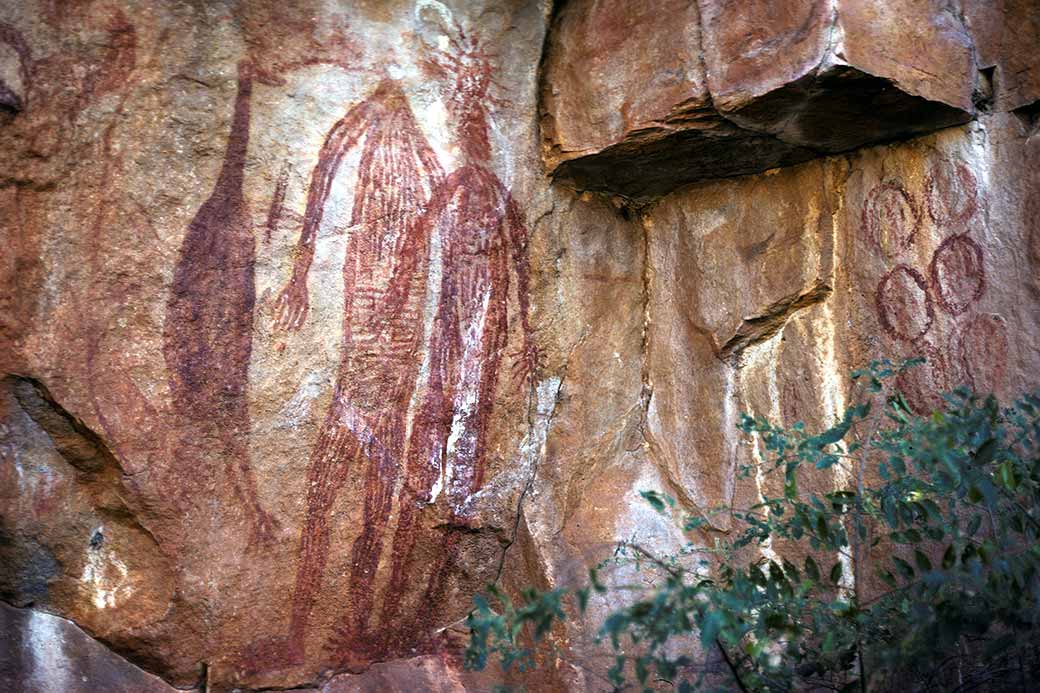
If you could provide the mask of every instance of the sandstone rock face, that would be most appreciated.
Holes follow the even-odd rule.
[[[973,95],[978,89],[973,40],[958,10],[943,0],[903,0],[881,4],[865,0],[759,0],[739,3],[716,0],[648,6],[649,20],[642,20],[621,0],[582,0],[566,3],[554,24],[546,57],[544,85],[545,159],[555,178],[580,189],[614,193],[640,202],[694,180],[751,173],[963,122],[974,114]],[[1005,18],[988,18],[992,10],[979,10],[993,33]],[[1025,27],[1022,36],[1035,36],[1035,28]],[[1003,41],[988,33],[982,42]],[[638,22],[648,31],[630,30]]]
[[[846,373],[874,358],[926,355],[930,362],[900,383],[912,405],[924,412],[957,383],[1008,396],[1034,384],[1040,363],[1040,151],[1035,4],[965,2],[963,15],[944,2],[907,1],[880,15],[872,2],[661,3],[488,1],[183,3],[110,0],[64,3],[33,0],[0,8],[0,476],[0,626],[14,649],[0,655],[0,684],[42,691],[66,670],[69,690],[280,689],[331,691],[488,690],[505,681],[536,690],[605,690],[611,655],[593,640],[599,618],[617,603],[594,599],[587,618],[551,633],[557,651],[533,674],[464,671],[459,654],[472,596],[493,580],[506,587],[571,585],[624,540],[667,554],[685,538],[640,499],[640,490],[662,489],[693,513],[762,493],[767,480],[737,478],[735,468],[763,454],[736,435],[739,412],[826,426],[844,410]],[[715,514],[703,543],[732,522]],[[823,471],[812,482],[828,489],[841,480]]]

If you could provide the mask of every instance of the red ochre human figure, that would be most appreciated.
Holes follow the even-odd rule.
[[[435,191],[420,222],[424,232],[440,240],[442,264],[438,305],[428,345],[429,371],[409,440],[404,483],[393,547],[391,573],[380,618],[383,647],[408,646],[401,639],[415,638],[417,628],[436,615],[428,606],[438,603],[452,561],[458,532],[444,533],[439,559],[424,569],[409,565],[420,534],[419,510],[442,492],[449,508],[448,524],[464,524],[470,520],[469,498],[482,487],[486,470],[488,431],[501,361],[508,342],[510,289],[514,288],[524,346],[517,350],[516,374],[522,382],[533,376],[539,358],[529,321],[527,231],[522,214],[512,196],[490,167],[491,157],[487,106],[492,79],[490,59],[477,40],[455,24],[455,36],[449,38],[450,52],[431,49],[426,65],[432,75],[453,78],[448,110],[461,163]],[[399,619],[405,590],[424,573],[427,583],[423,600],[404,623]]]
[[[307,276],[327,200],[344,156],[363,139],[347,237],[344,270],[344,310],[341,361],[332,400],[310,459],[306,518],[301,537],[288,637],[256,643],[246,652],[245,667],[266,670],[303,661],[306,631],[329,554],[329,515],[334,501],[346,478],[364,470],[363,528],[351,551],[350,611],[357,623],[345,629],[357,633],[371,608],[372,586],[405,446],[407,414],[420,367],[429,251],[429,228],[419,223],[432,189],[438,186],[444,174],[399,85],[385,78],[365,101],[353,107],[328,133],[312,176],[293,275],[275,303],[279,327],[296,331],[308,315]]]

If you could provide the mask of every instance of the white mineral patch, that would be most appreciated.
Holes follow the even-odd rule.
[[[552,417],[562,384],[562,379],[556,375],[545,379],[538,383],[536,389],[537,401],[535,419],[531,427],[520,443],[516,466],[492,478],[480,491],[473,495],[473,499],[483,496],[494,497],[509,489],[514,489],[530,480],[537,463],[545,457],[545,446]],[[532,489],[529,494],[536,495],[536,491]],[[545,566],[549,571],[552,566]]]
[[[746,367],[752,372],[763,373],[767,379],[770,402],[768,417],[771,422],[780,422],[782,417],[780,395],[777,379],[779,351],[779,346],[783,329],[757,349],[751,349]],[[755,470],[756,491],[759,501],[765,501],[765,491],[766,471],[764,467],[768,462],[765,454],[764,445],[760,436],[755,436],[750,448]],[[773,549],[770,536],[760,546],[762,557],[779,562],[779,557]],[[785,426],[791,423],[784,421]]]
[[[821,306],[823,313],[824,337],[822,341],[824,370],[823,374],[822,402],[825,414],[825,423],[830,426],[840,421],[847,406],[843,384],[847,374],[837,358],[835,323],[831,302],[824,301]],[[833,465],[835,489],[847,488],[854,483],[852,471],[845,463]],[[842,566],[842,586],[851,587],[854,583],[854,571],[850,557],[844,554],[839,554],[838,559]]]
[[[615,541],[637,545],[659,559],[667,561],[674,556],[679,558],[681,564],[690,569],[696,569],[697,554],[680,556],[682,549],[688,545],[688,539],[683,533],[677,517],[657,512],[640,494],[644,491],[663,491],[663,480],[652,465],[644,465],[640,475],[625,494],[620,504],[624,509],[618,513],[615,528]],[[656,582],[655,569],[646,565],[645,561],[638,565],[632,560],[636,555],[630,548],[625,556],[620,556],[620,561],[603,568],[603,577],[609,584],[652,588]],[[606,611],[618,609],[630,604],[633,596],[629,589],[610,590],[602,599],[599,608]]]
[[[113,608],[121,601],[133,593],[133,588],[128,582],[129,571],[125,563],[113,552],[105,548],[91,548],[87,550],[86,561],[81,581],[90,592],[94,606],[98,609]],[[104,528],[98,528],[99,533]]]
[[[72,689],[70,674],[71,668],[64,652],[64,638],[58,618],[31,609],[28,624],[28,647],[33,666],[31,681],[36,685],[30,690],[47,691],[64,691]]]
[[[443,470],[443,485],[450,489],[455,485],[454,472],[454,461],[458,454],[459,441],[463,435],[472,436],[476,433],[472,429],[474,420],[481,415],[477,410],[479,406],[480,384],[485,355],[483,349],[483,337],[489,305],[491,291],[489,287],[485,289],[477,316],[468,324],[463,338],[464,344],[461,368],[461,381],[454,405],[454,414],[451,431],[447,442],[445,466]],[[464,499],[457,499],[455,509],[461,513]]]
[[[325,377],[321,374],[312,371],[306,375],[304,380],[289,401],[278,414],[280,422],[276,428],[296,428],[308,419],[314,399],[322,392]]]

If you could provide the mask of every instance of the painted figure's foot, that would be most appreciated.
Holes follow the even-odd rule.
[[[297,638],[283,637],[273,637],[255,641],[246,647],[241,653],[237,668],[239,673],[243,675],[250,675],[281,670],[302,664],[304,660],[304,651],[302,643]]]
[[[373,634],[359,634],[356,627],[348,625],[341,625],[333,629],[333,635],[325,646],[326,650],[332,654],[337,664],[349,671],[363,671],[371,662],[380,658],[382,647],[381,639]]]

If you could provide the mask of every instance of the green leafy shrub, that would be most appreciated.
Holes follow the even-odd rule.
[[[944,408],[927,417],[915,415],[891,385],[897,373],[920,363],[913,359],[897,366],[883,360],[853,374],[855,398],[839,423],[812,435],[799,423],[788,429],[744,415],[739,429],[759,439],[767,454],[757,468],[744,467],[740,474],[776,479],[777,496],[765,495],[748,509],[719,508],[712,512],[732,513],[739,526],[726,537],[704,547],[706,518],[679,512],[673,499],[649,490],[642,495],[656,510],[679,521],[692,541],[676,556],[658,557],[633,544],[621,547],[612,562],[628,560],[662,579],[607,617],[599,633],[618,655],[608,677],[618,689],[672,687],[685,691],[715,686],[748,691],[827,690],[1026,690],[1040,671],[1040,452],[1040,394],[1026,395],[1009,408],[962,389],[946,395]],[[533,666],[532,650],[557,623],[584,615],[591,594],[609,591],[599,578],[603,565],[591,570],[588,585],[549,592],[526,591],[516,605],[497,589],[490,592],[496,606],[480,597],[468,621],[472,634],[466,662],[481,669],[493,655],[507,668]],[[834,490],[821,493],[800,490],[800,482],[830,468]],[[725,664],[726,678],[708,677],[696,666],[711,651]]]

